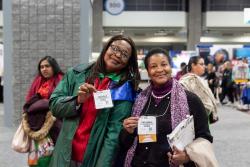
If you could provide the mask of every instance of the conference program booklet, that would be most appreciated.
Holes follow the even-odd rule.
[[[194,121],[193,116],[188,115],[187,118],[182,121],[181,122],[168,136],[167,134],[167,138],[171,148],[173,148],[174,144],[178,149],[183,150],[184,150],[184,148],[194,140],[195,136],[194,125]]]

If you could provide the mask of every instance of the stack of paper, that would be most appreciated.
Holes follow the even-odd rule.
[[[185,119],[168,135],[167,136],[168,141],[172,149],[174,145],[179,149],[182,150],[184,150],[185,147],[193,141],[195,137],[194,124],[193,116],[187,116],[187,118]]]

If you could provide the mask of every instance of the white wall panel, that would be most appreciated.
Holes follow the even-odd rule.
[[[107,12],[103,11],[103,26],[106,27],[186,27],[186,12],[172,12],[152,11],[154,12],[148,11],[141,11],[123,12],[119,15],[112,15]]]
[[[231,43],[235,44],[238,43],[236,44],[240,43],[238,44],[250,43],[250,36],[238,36],[234,37],[201,37],[200,42],[205,43],[220,43],[222,44]]]
[[[206,27],[250,27],[250,24],[244,24],[244,14],[243,10],[242,12],[228,11],[230,12],[216,12],[210,11],[212,12],[208,12],[205,14],[206,18]]]

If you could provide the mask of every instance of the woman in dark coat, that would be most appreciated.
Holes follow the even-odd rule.
[[[124,120],[123,125],[123,129],[120,134],[120,142],[124,149],[128,149],[124,164],[125,167],[164,167],[175,166],[183,164],[187,167],[194,166],[190,156],[186,149],[181,150],[176,147],[171,148],[168,142],[166,135],[170,134],[177,125],[190,114],[194,116],[195,138],[201,138],[209,145],[213,140],[208,127],[208,118],[204,107],[200,99],[194,94],[185,90],[175,79],[171,77],[171,72],[170,59],[164,50],[159,48],[155,48],[148,52],[145,58],[144,63],[151,81],[149,86],[139,94],[134,104],[132,116]],[[156,141],[146,142],[142,140],[138,141],[138,135],[137,130],[138,126],[138,120],[142,118],[142,116],[153,116],[156,122]]]

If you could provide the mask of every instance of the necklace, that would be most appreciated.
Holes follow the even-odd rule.
[[[165,111],[163,111],[165,112],[160,115],[155,115],[156,119],[157,117],[161,117],[164,116],[167,112],[170,105],[170,100],[168,104],[168,105]],[[153,96],[150,96],[149,102],[146,110],[144,114],[145,116],[147,114],[149,107],[151,103],[151,97]]]
[[[163,99],[164,98],[172,92],[170,91],[167,93],[161,96],[156,96],[153,91],[152,91],[151,95],[156,99]]]

